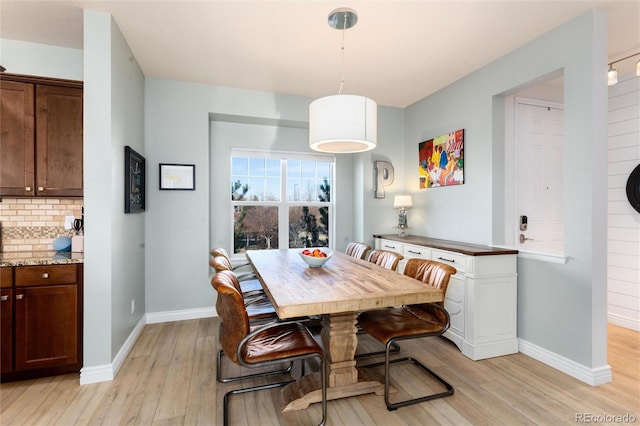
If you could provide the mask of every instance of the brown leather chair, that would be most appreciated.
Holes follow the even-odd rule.
[[[222,320],[220,341],[224,352],[233,362],[239,365],[250,368],[267,366],[287,362],[300,361],[304,363],[306,359],[314,357],[320,361],[321,369],[320,373],[322,394],[322,420],[320,425],[325,425],[327,412],[326,403],[326,362],[323,351],[305,326],[297,322],[283,322],[269,324],[254,330],[250,330],[250,323],[242,297],[238,289],[236,276],[231,271],[224,271],[216,274],[212,280],[212,284],[218,293],[217,310]],[[271,383],[229,391],[224,396],[223,414],[224,426],[228,425],[228,400],[233,395],[284,386],[294,380],[289,380],[282,382]]]
[[[211,255],[211,257],[222,256],[228,260],[230,264],[234,264],[231,261],[231,257],[228,252],[224,248],[220,247],[215,247],[217,248],[212,248],[209,252]],[[251,265],[248,261],[240,264],[233,267],[233,271],[238,275],[240,273],[244,273],[246,272],[253,273],[253,268],[252,270]]]
[[[249,281],[239,282],[235,273],[229,269],[230,267],[223,256],[217,256],[209,260],[210,266],[216,270],[214,277],[222,272],[227,272],[233,274],[236,278],[234,282],[242,296],[249,320],[253,324],[261,324],[278,321],[278,317],[273,306],[266,295],[262,290],[260,283],[254,280],[259,287],[259,291],[255,289],[255,284]],[[223,352],[221,349],[217,354],[216,365],[216,381],[223,383],[237,381],[245,378],[244,376],[226,377],[223,376],[222,360]],[[290,365],[284,369],[266,373],[265,375],[281,374],[291,371],[292,364],[288,364]],[[247,286],[243,288],[243,283]],[[251,287],[245,284],[253,285]],[[222,334],[220,329],[220,336]]]
[[[365,260],[367,254],[371,248],[370,246],[364,243],[358,242],[350,242],[345,250],[345,254],[349,256],[364,260]]]
[[[256,275],[251,266],[248,262],[244,263],[234,266],[228,253],[224,248],[212,248],[210,252],[211,257],[223,257],[227,261],[230,268],[236,275],[240,281],[251,279],[255,279]]]
[[[210,260],[210,264],[216,271],[214,277],[222,272],[229,272],[236,277],[237,289],[243,296],[244,303],[248,313],[249,317],[252,322],[269,321],[276,320],[277,316],[273,306],[264,292],[259,282],[257,283],[260,287],[260,292],[255,291],[253,287],[247,288],[243,288],[243,283],[239,282],[234,272],[224,267],[224,260],[218,257],[217,257]]]
[[[221,255],[215,255],[210,260],[209,264],[216,272],[225,271],[232,271],[237,277],[241,287],[243,295],[246,297],[251,295],[260,294],[264,294],[264,292],[261,284],[252,272],[252,278],[244,274],[238,275],[234,270],[228,258]]]
[[[404,256],[397,252],[379,249],[377,249],[372,251],[369,256],[368,261],[389,270],[396,271],[398,265],[400,260],[404,259]],[[355,356],[359,358],[382,354],[382,351],[375,351],[377,352],[361,353]],[[400,346],[395,342],[392,347],[392,352],[396,352],[400,350]],[[364,334],[365,330],[358,326],[358,334]]]
[[[395,252],[386,250],[376,249],[371,252],[368,259],[369,262],[374,263],[384,268],[394,271],[397,269],[398,264],[400,260],[404,259],[404,256],[402,254]]]
[[[450,318],[442,303],[429,303],[374,310],[361,313],[358,317],[358,325],[373,337],[385,345],[385,361],[361,366],[364,367],[385,366],[385,400],[388,410],[394,410],[400,407],[452,395],[454,391],[453,387],[425,365],[412,357],[407,357],[390,359],[390,350],[395,341],[441,335],[449,328]],[[397,402],[391,402],[389,398],[390,378],[390,364],[405,361],[411,361],[445,386],[445,391]],[[450,277],[456,273],[456,269],[448,265],[434,261],[422,259],[409,259],[404,270],[404,274],[415,278],[430,286],[441,289],[446,293]]]

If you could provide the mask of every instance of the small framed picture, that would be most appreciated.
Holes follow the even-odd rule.
[[[159,166],[159,174],[160,190],[195,190],[195,165],[183,164],[171,164],[161,163]]]
[[[130,147],[125,145],[125,168],[124,173],[125,177],[124,200],[124,213],[135,213],[144,212],[145,208],[145,158]]]

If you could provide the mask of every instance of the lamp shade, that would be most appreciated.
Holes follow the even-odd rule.
[[[350,153],[367,151],[375,148],[377,144],[377,103],[371,99],[362,96],[352,95],[334,95],[317,99],[310,104],[309,111],[309,144],[310,148],[317,151],[335,153]]]
[[[413,204],[411,195],[396,195],[394,198],[394,202],[393,207],[396,208],[408,208],[412,207]]]

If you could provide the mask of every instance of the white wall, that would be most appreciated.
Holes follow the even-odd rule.
[[[626,197],[626,183],[631,172],[640,162],[640,79],[634,75],[620,77],[619,83],[609,88],[608,141],[608,241],[607,248],[608,278],[607,282],[608,318],[611,323],[636,330],[640,330],[640,214],[632,208]]]
[[[485,244],[504,244],[504,232],[495,230],[504,229],[504,130],[504,118],[496,105],[504,104],[503,96],[533,80],[564,70],[565,134],[565,234],[567,263],[563,265],[520,259],[518,263],[518,334],[520,339],[550,357],[565,360],[595,383],[609,380],[606,353],[606,181],[602,175],[602,159],[606,154],[606,89],[604,70],[606,66],[606,15],[598,10],[577,18],[518,49],[510,54],[408,108],[406,114],[406,164],[417,162],[417,144],[426,139],[461,128],[465,128],[465,184],[461,186],[419,190],[417,168],[407,167],[405,177],[407,187],[414,195],[412,221],[422,235]],[[416,223],[418,210],[424,215],[421,222]]]

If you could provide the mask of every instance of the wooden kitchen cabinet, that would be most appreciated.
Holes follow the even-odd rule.
[[[10,372],[13,367],[13,281],[12,268],[0,268],[0,373]]]
[[[0,143],[3,154],[0,158],[1,173],[0,186],[0,195],[7,196],[74,197],[83,195],[83,95],[82,82],[5,74],[0,74],[0,108],[2,132]]]
[[[13,326],[11,331],[13,335],[13,351],[5,355],[3,347],[3,357],[12,358],[12,365],[10,369],[2,363],[2,381],[14,380],[66,373],[79,372],[82,365],[82,264],[65,264],[61,265],[13,266],[13,281],[12,296]],[[5,313],[3,309],[3,344],[5,337]]]

